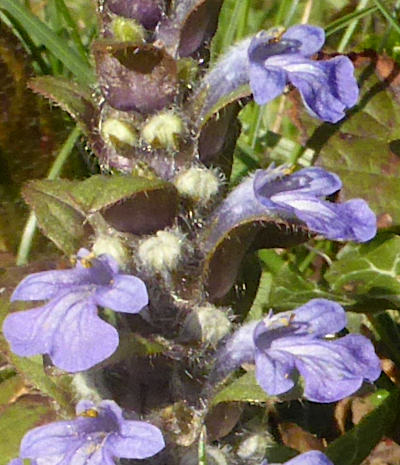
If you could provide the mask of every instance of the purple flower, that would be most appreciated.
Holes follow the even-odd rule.
[[[321,49],[325,40],[325,35],[322,28],[306,25],[298,25],[290,28],[278,40],[264,31],[255,36],[251,41],[248,51],[250,65],[249,74],[250,85],[256,102],[261,105],[266,103],[283,93],[285,86],[289,83],[296,87],[299,91],[306,107],[312,115],[322,120],[334,123],[345,117],[344,111],[356,104],[359,93],[356,81],[354,77],[354,68],[351,62],[347,57],[341,56],[325,61],[317,61],[309,58]]]
[[[291,312],[285,312],[274,315],[270,314],[261,321],[247,324],[235,333],[218,355],[214,376],[220,378],[244,363],[254,362],[257,382],[270,395],[279,395],[287,392],[295,386],[299,373],[303,378],[305,383],[304,397],[315,402],[334,402],[352,394],[360,388],[364,379],[371,382],[378,378],[381,371],[379,359],[375,353],[372,343],[362,335],[350,334],[338,339],[327,338],[346,326],[346,313],[338,303],[324,299],[313,299],[306,304]]]
[[[309,58],[320,50],[325,40],[324,31],[318,27],[306,25],[299,25],[289,28],[283,35],[264,31],[237,44],[228,51],[204,79],[208,93],[204,108],[203,115],[209,111],[220,99],[244,85],[249,84],[256,103],[262,105],[282,94],[289,83],[298,89],[308,111],[314,116],[324,121],[335,123],[345,116],[344,111],[356,104],[359,94],[359,90],[354,75],[354,68],[350,60],[344,56],[338,56],[325,61],[317,61]]]
[[[319,451],[313,450],[301,454],[290,460],[283,465],[333,465],[333,463],[329,460],[327,456]],[[268,465],[268,461],[264,460],[261,465]],[[269,464],[272,465],[274,464]]]
[[[161,431],[157,427],[142,421],[125,420],[120,407],[114,401],[104,400],[96,408],[91,401],[81,401],[77,406],[76,410],[78,417],[74,420],[56,422],[35,428],[27,433],[22,440],[20,450],[20,458],[25,459],[31,459],[32,463],[70,465],[115,465],[114,458],[143,459],[157,454],[165,445]],[[15,459],[8,465],[22,465],[21,459]]]
[[[117,349],[119,338],[116,329],[98,316],[97,306],[106,307],[118,312],[137,313],[149,302],[145,285],[138,277],[119,273],[118,263],[110,255],[103,255],[92,259],[86,249],[81,249],[78,253],[78,261],[74,269],[41,272],[27,276],[16,288],[11,298],[12,301],[19,300],[30,301],[50,299],[48,303],[40,307],[11,314],[4,320],[3,333],[10,344],[13,352],[20,356],[31,356],[37,354],[48,354],[57,367],[70,372],[85,370],[109,357]]]
[[[373,238],[376,233],[376,217],[364,200],[360,199],[353,199],[343,203],[335,203],[324,200],[325,197],[339,190],[343,186],[338,176],[321,168],[313,167],[300,170],[285,177],[282,168],[262,170],[257,171],[254,180],[254,192],[258,201],[268,209],[279,212],[281,215],[291,217],[295,216],[306,224],[310,230],[321,234],[329,239],[338,240],[353,240],[357,242],[364,242]]]

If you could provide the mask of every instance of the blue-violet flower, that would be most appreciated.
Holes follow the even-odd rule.
[[[292,459],[284,463],[284,465],[334,465],[326,455],[319,451],[315,450],[312,450],[307,452],[300,454]],[[264,460],[261,465],[277,465],[275,464],[271,464],[266,460]]]
[[[94,259],[85,248],[78,251],[78,260],[75,268],[68,270],[58,270],[35,273],[26,277],[17,287],[10,300],[36,301],[50,299],[45,305],[29,310],[12,313],[4,320],[3,333],[10,344],[13,352],[20,356],[30,356],[38,354],[48,354],[57,367],[70,372],[75,372],[85,370],[106,359],[117,349],[119,339],[117,330],[98,316],[97,306],[106,307],[118,312],[137,313],[148,304],[148,296],[145,284],[137,277],[119,273],[118,263],[110,256],[105,254]]]
[[[270,395],[279,395],[287,392],[295,386],[298,374],[304,378],[304,397],[312,401],[324,403],[337,401],[357,391],[365,380],[372,382],[378,378],[381,371],[379,359],[375,353],[372,343],[364,335],[350,334],[341,338],[329,340],[329,336],[342,330],[346,324],[346,315],[344,310],[338,303],[325,299],[314,299],[295,310],[267,316],[262,320],[250,323],[238,330],[227,342],[218,355],[213,377],[219,379],[244,363],[254,362],[257,382]]]
[[[8,465],[22,465],[22,459],[31,459],[33,465],[53,465],[57,464],[70,465],[115,465],[114,458],[142,459],[153,456],[165,447],[164,439],[160,430],[151,424],[141,421],[125,420],[120,407],[113,401],[107,400],[103,401],[96,407],[92,402],[85,400],[78,404],[76,410],[78,416],[75,420],[55,422],[35,428],[27,433],[22,440],[20,450],[20,458],[12,460]]]
[[[321,234],[328,239],[339,240],[353,240],[357,242],[366,242],[375,236],[377,227],[375,215],[363,199],[352,199],[343,203],[335,203],[324,200],[325,197],[341,189],[342,185],[341,181],[337,175],[318,167],[310,167],[298,171],[290,175],[284,176],[282,168],[262,170],[256,172],[253,185],[255,196],[260,203],[270,210],[279,212],[280,216],[296,217],[305,223],[310,230]]]
[[[262,31],[253,37],[246,39],[233,47],[216,65],[205,78],[205,83],[208,88],[208,96],[205,106],[206,113],[219,99],[246,84],[250,84],[255,102],[261,105],[267,103],[284,92],[287,84],[291,84],[298,89],[308,111],[314,116],[324,121],[335,123],[345,116],[344,111],[355,105],[358,99],[359,91],[354,75],[354,68],[349,58],[341,55],[325,61],[315,61],[310,57],[321,49],[325,40],[323,28],[307,25],[295,25],[282,34]]]

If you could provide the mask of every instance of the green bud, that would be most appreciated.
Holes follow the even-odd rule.
[[[179,146],[179,140],[184,131],[184,126],[181,118],[171,112],[164,112],[151,117],[142,128],[141,136],[144,142],[150,145],[154,148],[162,148],[172,150],[177,150]]]
[[[102,135],[105,141],[110,144],[117,147],[121,145],[135,146],[137,143],[137,133],[135,129],[128,123],[122,120],[114,118],[108,118],[102,123],[101,130]]]
[[[111,28],[113,33],[115,37],[118,41],[125,42],[131,42],[140,43],[144,41],[145,37],[145,31],[143,27],[135,20],[121,17],[117,17],[112,21]]]

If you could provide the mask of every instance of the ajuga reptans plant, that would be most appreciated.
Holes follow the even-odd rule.
[[[45,183],[43,188],[56,196],[63,191],[63,208],[69,209],[72,226],[64,235],[44,223],[34,199],[26,195],[46,233],[64,253],[74,257],[74,267],[30,274],[15,288],[11,301],[41,301],[36,307],[9,313],[2,328],[11,350],[20,357],[43,355],[48,368],[59,374],[67,372],[72,374],[77,416],[36,427],[24,435],[15,465],[29,458],[34,465],[112,465],[116,459],[148,459],[147,463],[177,464],[196,463],[198,440],[212,461],[221,456],[230,463],[241,463],[233,448],[216,449],[205,440],[204,428],[216,394],[244,367],[271,400],[302,399],[319,403],[336,402],[375,382],[380,374],[380,363],[371,341],[362,334],[343,334],[347,320],[342,306],[329,299],[319,297],[285,313],[268,312],[260,319],[242,324],[243,316],[228,299],[247,256],[260,249],[293,247],[316,237],[337,241],[367,242],[376,235],[376,216],[362,198],[339,201],[334,197],[343,185],[337,175],[320,167],[272,166],[249,173],[234,187],[229,187],[235,145],[240,132],[239,111],[248,101],[263,105],[292,90],[303,102],[301,110],[329,125],[340,122],[357,102],[359,93],[352,63],[346,55],[320,60],[316,56],[326,40],[322,28],[305,24],[257,33],[235,44],[210,65],[209,44],[216,31],[222,0],[102,0],[98,5],[100,36],[91,47],[98,82],[90,89],[52,77],[34,78],[30,87],[68,110],[82,129],[100,170],[84,181],[59,180]],[[319,451],[312,451],[286,462],[290,464],[331,465],[330,460]],[[257,463],[269,463],[262,456]]]

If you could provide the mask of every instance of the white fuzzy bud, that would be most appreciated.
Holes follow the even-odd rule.
[[[177,267],[181,255],[184,239],[184,235],[177,231],[158,231],[155,235],[145,240],[139,245],[138,252],[139,258],[144,265],[156,271],[161,272],[173,270]]]
[[[178,175],[174,183],[179,193],[183,196],[188,197],[202,204],[206,204],[210,199],[218,193],[220,181],[217,175],[210,169],[199,167],[192,167]]]
[[[262,460],[265,453],[265,450],[271,442],[265,434],[257,433],[251,435],[242,441],[239,446],[237,451],[237,455],[243,460],[257,459]]]
[[[96,238],[92,248],[93,253],[97,256],[104,254],[111,255],[118,263],[122,268],[128,262],[129,258],[129,254],[127,249],[119,238],[107,235],[101,235]]]
[[[200,307],[193,310],[186,318],[184,322],[181,334],[182,341],[186,341],[199,340],[204,343],[214,346],[216,346],[219,341],[231,331],[231,323],[225,312],[210,304],[210,305]]]
[[[144,142],[155,148],[161,148],[173,150],[177,150],[179,145],[179,140],[184,131],[184,126],[181,118],[171,112],[164,112],[151,117],[142,128],[141,136]]]
[[[207,445],[206,448],[207,465],[228,465],[228,462],[225,456],[223,451],[213,446]],[[198,465],[199,463],[198,451],[193,449],[186,452],[182,457],[178,465]]]
[[[102,122],[101,133],[105,141],[110,144],[116,146],[114,145],[122,144],[130,146],[135,146],[137,143],[137,134],[135,129],[128,123],[124,121],[120,120],[116,118],[109,118]]]
[[[104,399],[109,398],[111,394],[105,386],[105,381],[103,377],[101,370],[95,371],[90,371],[74,374],[72,377],[72,381],[71,385],[75,395],[78,400],[86,399],[97,403]]]

